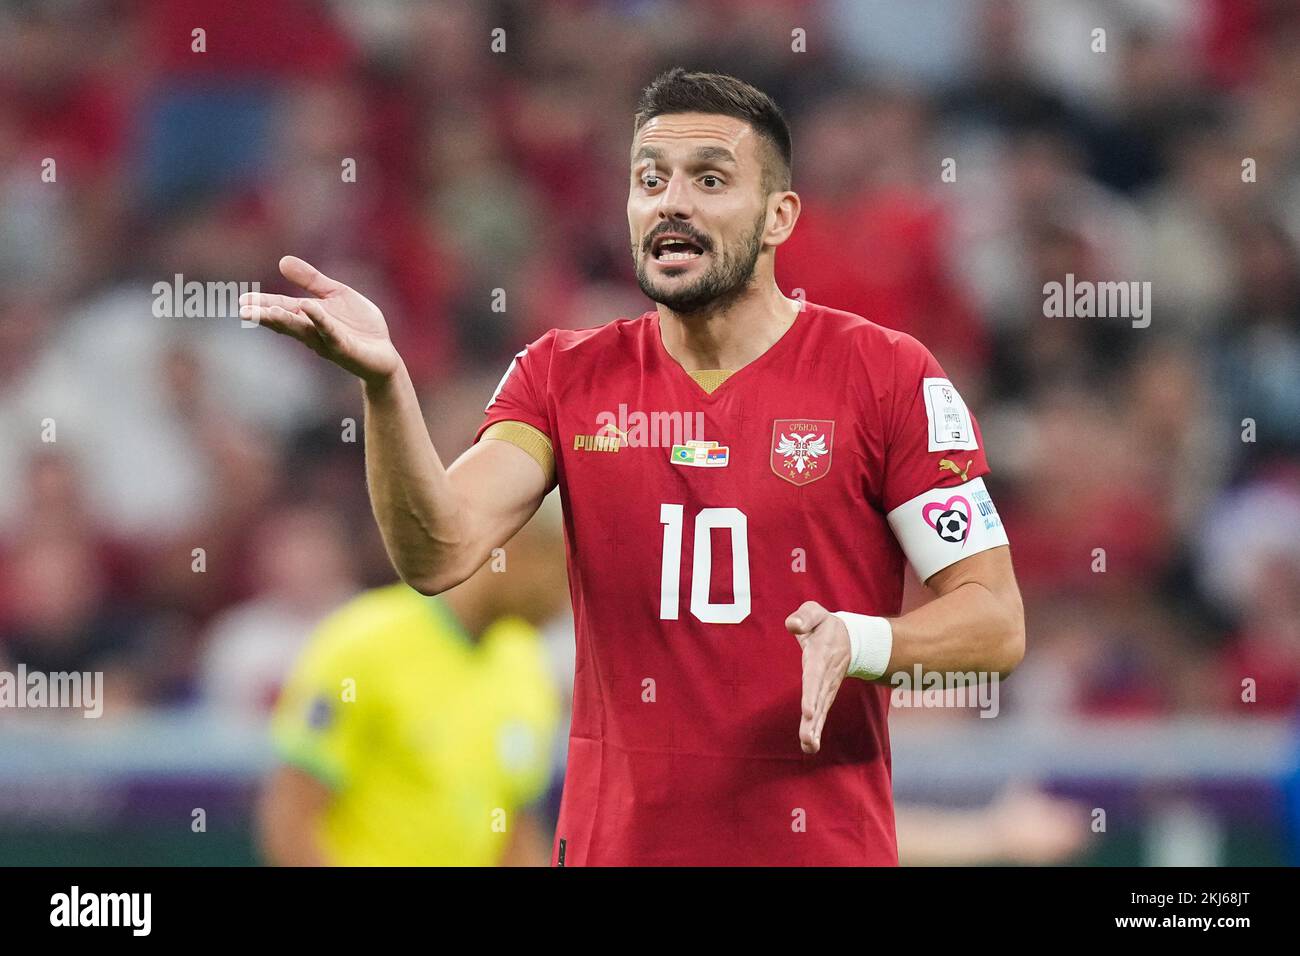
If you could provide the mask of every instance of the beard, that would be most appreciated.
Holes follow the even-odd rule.
[[[720,257],[714,255],[708,268],[691,282],[678,286],[674,280],[656,285],[647,272],[646,263],[651,256],[649,251],[636,261],[636,277],[641,291],[654,302],[661,304],[678,314],[692,314],[708,307],[722,305],[738,297],[748,285],[754,273],[761,246],[761,238],[766,220],[766,211],[758,216],[751,234],[724,248]]]

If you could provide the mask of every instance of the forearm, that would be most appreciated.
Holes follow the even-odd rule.
[[[289,819],[283,821],[283,827],[275,834],[267,834],[263,840],[263,850],[269,864],[280,867],[325,867],[330,865],[323,852],[316,837],[304,825],[307,821]]]
[[[263,856],[268,863],[275,866],[330,866],[319,839],[319,824],[330,794],[324,786],[300,771],[282,766],[273,774],[260,796],[257,812],[258,836]]]
[[[999,855],[995,837],[984,815],[978,812],[897,805],[895,809],[896,834],[900,865],[911,866],[976,865],[995,861]]]
[[[514,826],[505,852],[498,865],[504,867],[544,867],[549,865],[551,852],[551,840],[532,812],[522,810],[516,812]]]
[[[455,583],[455,560],[464,554],[461,515],[453,486],[428,434],[415,389],[404,366],[384,381],[363,384],[366,475],[371,505],[390,559],[403,580],[422,591],[440,590]]]
[[[1019,664],[1024,652],[1024,629],[1023,612],[1018,593],[996,594],[983,584],[974,581],[965,583],[904,615],[890,620],[893,641],[888,674],[901,672],[911,674],[918,663],[924,670],[946,672],[982,671],[1006,676]]]

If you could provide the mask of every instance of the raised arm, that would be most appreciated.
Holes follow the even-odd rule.
[[[300,341],[325,358],[357,376],[363,382],[367,482],[372,507],[390,558],[400,578],[424,594],[438,593],[464,581],[537,510],[547,489],[548,477],[535,459],[508,441],[483,440],[468,450],[449,468],[444,467],[430,439],[412,382],[392,341],[381,311],[361,294],[292,256],[280,261],[281,273],[311,294],[306,298],[250,292],[241,297],[241,316]]]
[[[425,594],[437,594],[466,580],[487,560],[493,548],[505,544],[537,510],[547,490],[546,476],[536,460],[511,442],[484,439],[470,448],[445,469],[430,440],[410,377],[402,366],[392,379],[364,385],[366,470],[371,503],[391,560],[404,581]]]

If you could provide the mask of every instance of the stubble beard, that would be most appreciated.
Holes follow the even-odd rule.
[[[753,276],[761,249],[761,239],[766,219],[766,212],[759,216],[751,233],[735,245],[725,248],[720,258],[716,257],[705,272],[691,283],[669,291],[656,286],[647,274],[646,263],[651,254],[635,259],[637,281],[642,292],[653,301],[681,315],[691,315],[707,309],[717,309],[738,298],[748,286]]]

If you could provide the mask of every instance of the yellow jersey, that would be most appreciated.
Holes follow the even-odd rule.
[[[338,865],[494,865],[501,860],[513,831],[515,813],[541,795],[548,783],[552,742],[560,716],[560,703],[537,632],[519,617],[496,620],[475,643],[442,602],[399,583],[365,592],[331,615],[317,630],[284,688],[271,727],[281,759],[314,775],[335,793],[322,822],[321,842],[329,862]]]

